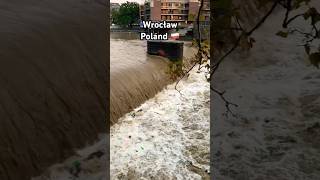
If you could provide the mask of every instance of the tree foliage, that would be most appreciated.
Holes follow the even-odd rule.
[[[125,27],[132,27],[133,24],[138,23],[139,17],[139,4],[135,2],[127,2],[122,4],[118,10],[113,10],[111,14],[114,25],[115,24]]]

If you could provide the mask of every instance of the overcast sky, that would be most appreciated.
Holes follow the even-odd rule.
[[[127,1],[132,2],[138,2],[140,4],[144,2],[146,0],[110,0],[110,2],[115,3],[121,3],[119,4],[124,3]]]

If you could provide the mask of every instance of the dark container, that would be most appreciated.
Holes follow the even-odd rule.
[[[147,41],[147,53],[152,55],[156,55],[165,57],[172,61],[179,61],[183,59],[183,47],[184,43],[180,41],[172,41],[170,40],[166,41],[154,40],[151,40]]]

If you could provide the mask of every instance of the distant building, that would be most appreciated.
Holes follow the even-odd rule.
[[[118,3],[110,3],[110,10],[118,10],[120,8],[120,4]]]
[[[113,21],[112,12],[115,10],[119,10],[120,6],[120,4],[118,3],[110,3],[110,20],[111,24]]]
[[[201,12],[200,21],[200,25],[201,39],[210,39],[210,1],[208,0],[204,0],[204,4]],[[194,38],[198,39],[199,38],[198,34],[198,28],[195,27],[197,27],[196,18],[193,24],[194,24],[195,29],[194,27],[193,33],[194,35]]]
[[[141,20],[162,21],[178,22],[181,26],[182,25],[192,24],[196,19],[200,5],[200,0],[147,0],[144,4],[140,6],[140,16]],[[210,17],[210,9],[209,0],[206,0],[205,3],[200,20],[203,21],[209,21]]]

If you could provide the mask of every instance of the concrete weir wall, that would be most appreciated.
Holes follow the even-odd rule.
[[[96,140],[99,133],[106,132],[107,74],[107,57],[106,6],[104,1],[90,0],[1,0],[0,5],[0,133],[0,180],[27,180],[43,171],[47,167],[71,155],[75,148],[79,148]]]

